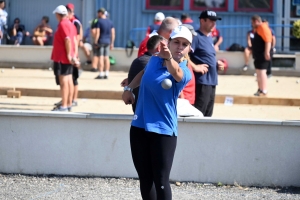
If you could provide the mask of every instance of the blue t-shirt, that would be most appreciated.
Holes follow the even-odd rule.
[[[177,111],[176,109],[177,99],[180,93],[184,87],[191,79],[192,75],[187,66],[187,61],[182,61],[179,65],[183,71],[183,77],[181,81],[177,82],[163,65],[164,60],[161,58],[156,56],[152,56],[149,61],[145,69],[145,71],[141,81],[139,92],[139,97],[137,105],[135,114],[131,125],[136,127],[143,128],[147,131],[156,133],[161,134],[173,136],[173,135],[177,136]],[[172,87],[166,90],[162,88],[161,83],[166,77],[172,81]]]
[[[190,53],[190,57],[191,61],[197,65],[198,64],[206,64],[209,66],[208,71],[206,74],[198,73],[194,72],[195,76],[196,84],[210,85],[215,86],[218,84],[218,77],[217,68],[216,53],[213,42],[211,36],[207,36],[202,33],[198,30],[197,31],[198,35],[193,37],[192,46],[193,50],[194,48],[194,53]]]
[[[98,44],[110,44],[111,42],[111,29],[114,27],[112,22],[108,19],[98,19],[97,26],[97,28],[100,28],[100,38],[99,36]]]

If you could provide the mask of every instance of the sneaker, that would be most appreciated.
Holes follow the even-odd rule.
[[[261,91],[259,88],[255,94],[254,92],[254,96],[259,96],[259,95]]]
[[[62,102],[63,101],[60,101],[54,104],[54,106],[57,106],[55,107],[61,106]]]
[[[78,106],[78,102],[76,101],[72,101],[72,106]]]
[[[70,112],[72,111],[72,106],[71,106],[67,108],[69,113]]]
[[[94,68],[93,68],[89,71],[94,72],[98,72],[98,70]]]
[[[247,71],[248,69],[248,65],[244,65],[243,69],[242,67],[243,71]]]
[[[56,106],[58,107],[54,107],[52,111],[63,112],[68,112],[68,108],[63,108],[60,106]]]
[[[98,75],[95,79],[104,79],[104,76],[102,76]]]
[[[105,74],[104,79],[108,79],[108,75],[107,77]]]
[[[92,64],[92,61],[88,60],[89,61],[86,61],[87,66],[88,64]]]
[[[254,92],[254,96],[265,96],[268,94],[266,93],[265,93],[259,89],[258,90],[255,94]]]

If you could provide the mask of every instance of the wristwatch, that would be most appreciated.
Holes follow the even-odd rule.
[[[124,89],[124,91],[128,91],[132,92],[133,90],[133,89],[127,86],[125,86]]]

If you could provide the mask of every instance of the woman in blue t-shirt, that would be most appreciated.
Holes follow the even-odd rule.
[[[126,104],[131,104],[135,101],[131,90],[139,86],[139,98],[130,131],[130,142],[133,161],[139,177],[141,193],[143,199],[173,199],[169,182],[169,177],[171,169],[177,141],[177,117],[176,104],[178,96],[184,87],[191,79],[191,74],[187,66],[187,60],[185,57],[191,49],[192,35],[188,28],[180,26],[172,32],[168,43],[161,40],[158,48],[159,52],[151,57],[145,69],[138,74],[128,86],[124,88],[123,99]]]

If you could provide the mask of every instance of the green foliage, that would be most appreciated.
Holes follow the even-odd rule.
[[[300,38],[300,20],[298,20],[294,22],[293,25],[292,31],[294,36],[297,38]]]

